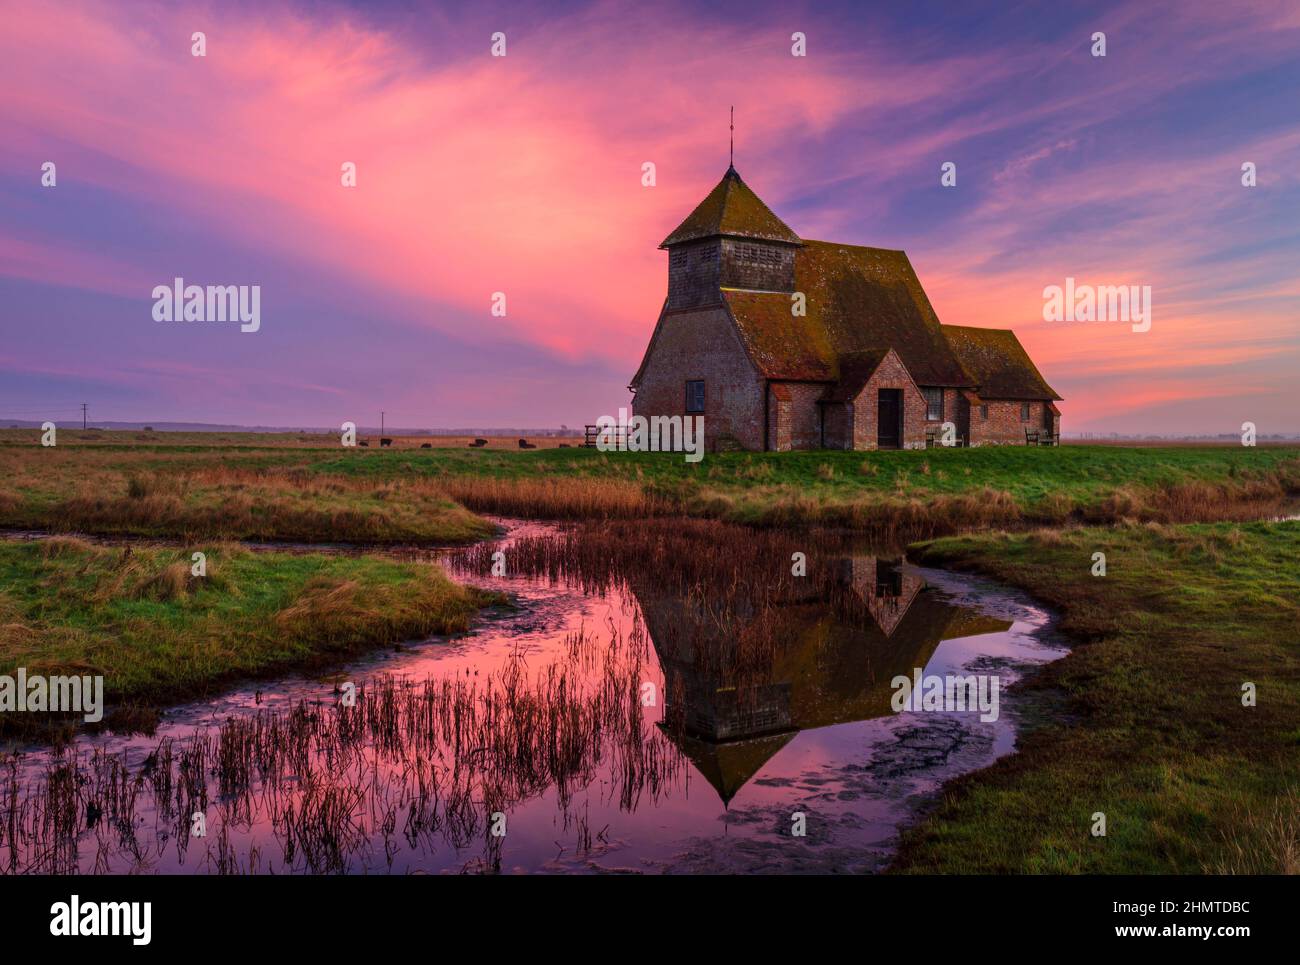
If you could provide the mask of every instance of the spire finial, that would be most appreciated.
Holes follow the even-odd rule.
[[[730,121],[730,150],[729,167],[734,169],[734,104],[730,109],[731,120]]]

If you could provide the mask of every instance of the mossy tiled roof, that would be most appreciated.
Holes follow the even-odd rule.
[[[940,325],[904,252],[806,240],[795,257],[796,290],[805,294],[806,317],[792,316],[790,293],[723,290],[724,297],[756,365],[766,378],[833,382],[851,375],[847,359],[881,357],[893,347],[918,385],[967,386],[971,384],[940,330]]]
[[[1062,398],[1049,386],[1011,330],[978,328],[966,326],[942,325],[942,331],[982,399],[1058,400]]]
[[[890,349],[873,349],[868,351],[851,353],[840,358],[839,377],[824,398],[827,402],[851,402],[855,400],[881,363],[889,355]]]
[[[766,378],[811,381],[833,381],[839,376],[838,359],[827,332],[810,311],[806,316],[792,316],[790,294],[723,289],[722,294],[752,361]]]
[[[688,241],[721,235],[737,237],[745,237],[796,244],[800,243],[799,237],[773,213],[743,181],[733,167],[729,168],[720,182],[677,228],[659,246],[664,248]]]
[[[660,247],[716,236],[747,237],[795,246],[795,291],[805,294],[805,315],[793,315],[791,293],[723,288],[720,292],[749,356],[765,379],[833,383],[826,401],[852,399],[892,348],[917,385],[974,389],[984,398],[1060,400],[1035,367],[1011,331],[941,325],[905,252],[801,239],[764,204],[731,167],[720,182]],[[632,384],[637,385],[653,346],[653,341]]]

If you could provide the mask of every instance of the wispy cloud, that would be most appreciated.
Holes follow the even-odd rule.
[[[1105,62],[1087,56],[1089,25],[1036,12],[1018,29],[970,42],[957,27],[903,28],[880,12],[821,10],[799,16],[812,41],[809,58],[789,56],[789,16],[757,4],[743,20],[673,6],[602,3],[549,18],[540,6],[508,39],[508,57],[488,57],[491,23],[430,11],[432,32],[337,6],[72,3],[59,6],[7,0],[0,54],[0,195],[15,214],[0,226],[0,285],[97,293],[116,307],[118,342],[164,399],[170,372],[196,362],[191,342],[154,337],[147,290],[179,273],[203,281],[261,283],[276,309],[266,340],[301,348],[278,359],[280,377],[235,343],[204,340],[201,379],[224,388],[218,420],[250,411],[236,386],[303,421],[331,388],[348,400],[370,392],[335,357],[344,345],[363,342],[404,406],[430,422],[468,422],[509,402],[547,421],[576,421],[620,403],[664,294],[665,259],[654,247],[716,181],[726,164],[727,106],[737,105],[741,172],[800,233],[907,249],[945,322],[1015,327],[1052,383],[1068,397],[1067,425],[1118,425],[1135,419],[1156,378],[1160,399],[1204,395],[1210,371],[1230,419],[1258,404],[1258,391],[1296,411],[1296,391],[1284,372],[1298,361],[1295,267],[1300,242],[1278,210],[1299,200],[1300,131],[1277,123],[1267,92],[1279,77],[1296,84],[1299,19],[1292,4],[1181,4],[1102,9],[1095,19],[1111,40]],[[1152,284],[1158,315],[1149,335],[1054,328],[1041,321],[1041,289],[1069,274],[1101,284]],[[421,330],[457,345],[456,364],[411,352]],[[944,159],[959,162],[959,188],[943,195],[937,169]],[[1260,187],[1250,192],[1236,180],[1243,158],[1260,163]],[[39,193],[39,164],[58,161],[57,195]],[[14,355],[34,373],[47,363],[35,341]],[[127,368],[110,343],[99,343],[92,364]],[[1255,125],[1233,116],[1234,95],[1258,106]],[[208,57],[190,57],[192,31],[206,31]],[[357,188],[339,185],[341,162],[358,164]],[[507,317],[488,313],[495,291],[507,293]],[[509,386],[491,364],[509,346]],[[657,187],[640,186],[644,161],[657,165]],[[471,375],[461,361],[477,348],[485,362]],[[140,303],[137,328],[123,301]],[[438,43],[445,34],[479,42]]]

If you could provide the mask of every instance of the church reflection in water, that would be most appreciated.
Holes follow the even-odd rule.
[[[800,731],[890,715],[891,679],[925,667],[944,640],[1007,631],[1012,623],[942,600],[916,571],[894,560],[865,555],[836,560],[830,581],[809,582],[806,589],[792,592],[763,617],[769,637],[779,642],[741,672],[720,667],[703,652],[710,634],[700,631],[711,616],[683,599],[667,597],[631,581],[665,676],[664,720],[660,725],[726,803]],[[735,631],[742,636],[747,632],[743,618]],[[751,625],[760,621],[760,614],[750,614]]]

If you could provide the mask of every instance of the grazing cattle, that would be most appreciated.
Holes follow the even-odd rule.
[[[380,443],[381,447],[390,447],[393,441],[392,438],[381,438]]]
[[[432,449],[431,443],[425,443],[421,444],[420,449]]]
[[[518,445],[520,449],[533,449],[537,448],[535,444],[531,444],[527,439],[521,438],[518,441]]]
[[[469,444],[469,447],[478,448],[486,446],[488,442],[488,440],[484,438],[475,438],[473,442]]]

